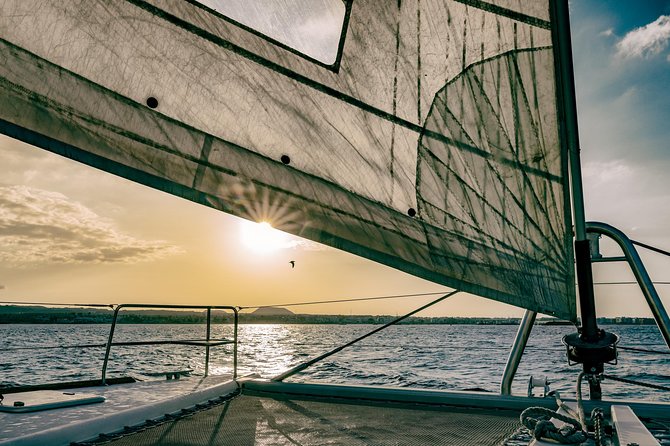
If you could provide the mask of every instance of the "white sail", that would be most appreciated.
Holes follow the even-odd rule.
[[[555,74],[548,1],[408,0],[389,1],[359,0],[346,2],[332,60],[306,53],[302,48],[225,15],[213,1],[177,0],[66,0],[60,1],[4,0],[0,18],[0,132],[141,183],[256,221],[264,219],[280,229],[346,250],[448,286],[567,319],[575,319],[574,280],[567,187],[566,155],[559,145]]]

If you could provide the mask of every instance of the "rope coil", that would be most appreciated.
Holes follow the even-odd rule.
[[[550,439],[563,444],[579,444],[584,442],[587,438],[586,433],[582,431],[582,427],[580,421],[573,418],[543,407],[529,407],[523,411],[520,417],[522,424],[532,432],[536,440],[546,439]],[[552,418],[559,420],[567,424],[560,428],[556,427],[550,420]]]

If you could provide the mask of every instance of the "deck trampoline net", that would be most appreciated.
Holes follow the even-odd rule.
[[[340,445],[344,446],[383,445],[432,445],[445,446],[502,445],[519,430],[520,425],[517,412],[437,407],[417,405],[390,405],[351,403],[336,401],[275,398],[241,395],[214,407],[172,420],[115,439],[104,438],[92,444],[110,444],[116,446],[204,446],[222,445],[239,446],[266,445],[300,445],[305,446]]]

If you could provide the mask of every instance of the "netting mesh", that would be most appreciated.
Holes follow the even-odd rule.
[[[198,413],[192,416],[163,424],[110,442],[113,446],[178,446],[229,445],[233,446],[256,445],[392,445],[487,446],[502,445],[507,437],[511,436],[519,426],[518,414],[511,412],[500,412],[469,409],[432,409],[419,406],[386,407],[317,401],[240,396],[219,407]]]
[[[566,162],[559,145],[552,38],[547,1],[410,0],[399,2],[364,0],[346,2],[347,13],[337,59],[333,65],[316,62],[200,6],[197,1],[155,0],[69,0],[58,2],[6,0],[0,18],[0,130],[9,135],[122,176],[248,219],[268,221],[280,229],[335,246],[442,284],[567,319],[575,319],[573,275],[566,188]],[[155,110],[146,106],[149,97],[158,99]]]

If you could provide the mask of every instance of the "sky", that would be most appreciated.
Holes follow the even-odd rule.
[[[449,291],[444,287],[319,244],[259,228],[243,220],[90,168],[0,135],[0,301],[20,301],[86,303],[159,303],[221,305],[261,305],[333,299]],[[670,250],[670,40],[670,1],[615,1],[571,0],[573,47],[587,219],[607,222],[629,234],[631,238]],[[650,316],[640,292],[631,285],[597,285],[597,308],[601,316]],[[421,315],[519,317],[524,310],[468,295],[457,295]],[[348,304],[294,307],[295,312],[355,314],[402,314],[425,303],[430,297]],[[654,281],[670,281],[670,258],[642,252]],[[632,280],[632,276],[623,265],[595,265],[595,279],[599,282]],[[670,286],[658,285],[666,306],[670,306]]]

